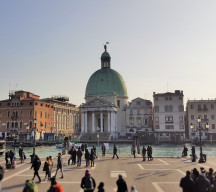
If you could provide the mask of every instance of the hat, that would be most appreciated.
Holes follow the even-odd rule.
[[[88,168],[85,172],[85,174],[90,174],[90,170]]]

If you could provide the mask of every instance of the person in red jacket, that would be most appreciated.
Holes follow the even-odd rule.
[[[63,187],[57,183],[56,178],[57,177],[52,177],[51,180],[51,185],[48,191],[46,192],[63,192]]]

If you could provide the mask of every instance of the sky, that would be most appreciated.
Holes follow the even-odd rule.
[[[101,67],[100,58],[104,50],[102,45],[109,41],[108,50],[111,56],[111,68],[119,72],[126,83],[129,101],[137,97],[152,100],[153,92],[159,93],[172,92],[176,90],[183,90],[185,103],[188,99],[216,99],[215,87],[216,59],[216,1],[189,0],[151,0],[111,0],[107,1],[95,0],[88,1],[84,0],[39,0],[35,1],[23,0],[1,0],[0,5],[0,100],[7,99],[9,90],[25,90],[45,98],[57,95],[64,95],[70,97],[70,102],[78,106],[84,102],[86,85],[91,75]]]

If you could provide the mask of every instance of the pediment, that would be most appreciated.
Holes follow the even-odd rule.
[[[116,106],[114,104],[110,102],[100,98],[95,98],[86,103],[81,105],[81,107],[101,107],[99,106],[107,107],[111,107]]]

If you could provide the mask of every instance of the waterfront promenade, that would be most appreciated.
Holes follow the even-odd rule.
[[[122,174],[127,183],[129,189],[134,184],[138,192],[150,191],[153,192],[181,192],[182,190],[179,186],[180,178],[182,178],[187,170],[191,170],[195,167],[197,168],[204,167],[207,171],[211,166],[215,171],[216,167],[216,158],[208,158],[207,162],[203,164],[195,163],[191,162],[190,158],[156,158],[152,161],[143,162],[141,157],[135,158],[129,155],[121,155],[119,159],[112,159],[110,155],[105,156],[107,157],[98,156],[100,158],[95,160],[95,167],[89,167],[91,174],[95,179],[98,187],[99,182],[103,181],[105,184],[105,190],[108,192],[112,192],[116,191],[116,182],[118,174]],[[25,163],[20,164],[20,161],[17,161],[17,168],[15,169],[6,170],[4,178],[2,182],[2,191],[6,192],[22,191],[24,187],[24,184],[27,179],[32,179],[33,175],[33,169],[29,170],[31,166],[29,158]],[[82,166],[78,168],[74,165],[67,165],[68,155],[63,157],[64,161],[64,178],[60,179],[62,173],[58,172],[57,179],[58,183],[62,185],[65,192],[82,192],[80,186],[81,179],[86,171],[84,157],[82,162]],[[44,159],[43,157],[41,167],[39,173],[43,182],[37,184],[37,177],[35,178],[39,191],[40,192],[46,192],[50,185],[50,181],[43,181],[45,174],[43,171]],[[56,169],[56,158],[53,159],[54,165],[52,174],[53,176]],[[4,158],[0,158],[0,162],[5,165]]]

